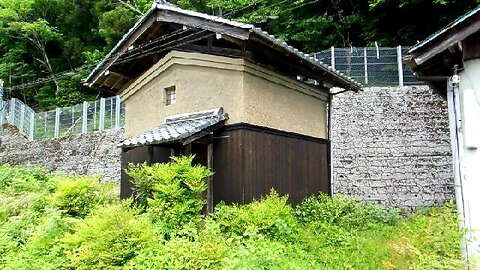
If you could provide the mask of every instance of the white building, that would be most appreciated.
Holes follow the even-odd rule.
[[[450,124],[455,175],[456,200],[461,220],[461,225],[467,232],[463,246],[464,256],[475,267],[480,267],[478,260],[480,253],[480,140],[480,6],[479,6],[410,49],[404,60],[417,74],[419,78],[425,80],[441,95],[448,100]]]

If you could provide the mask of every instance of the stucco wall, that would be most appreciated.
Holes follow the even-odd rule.
[[[333,177],[332,181],[334,193],[348,194],[367,201],[375,201],[390,205],[405,207],[427,206],[441,203],[454,198],[454,184],[449,132],[448,117],[446,102],[426,86],[411,86],[413,87],[369,88],[359,93],[344,93],[333,97],[333,124],[332,135]]]
[[[82,175],[99,176],[103,181],[120,182],[120,157],[121,151],[117,147],[117,143],[122,139],[123,131],[114,129],[82,135],[76,135],[55,139],[29,142],[26,137],[19,133],[16,127],[5,125],[0,148],[0,163],[5,163],[13,165],[34,166],[40,166],[48,169],[52,171],[60,171],[75,175]]]
[[[248,65],[244,73],[244,110],[245,112],[243,120],[246,123],[278,129],[321,138],[327,138],[327,94],[314,89],[298,82],[291,80],[287,80],[283,77],[257,66],[252,65]]]
[[[129,88],[122,92],[122,98],[125,103],[125,133],[127,137],[139,134],[162,124],[165,118],[173,115],[223,107],[230,117],[229,123],[239,123],[242,118],[242,74],[238,71],[241,67],[239,59],[232,59],[228,62],[212,62],[214,57],[207,56],[203,59],[192,59],[191,54],[175,52],[168,55],[138,79]],[[164,89],[174,85],[176,89],[176,104],[165,106]]]
[[[127,137],[136,135],[162,124],[165,117],[178,114],[223,107],[230,117],[226,124],[248,123],[322,138],[326,138],[326,95],[309,86],[255,65],[245,60],[196,53],[172,52],[161,60],[126,89],[121,94],[126,106],[126,121],[125,128]],[[164,88],[176,85],[176,104],[165,106]]]

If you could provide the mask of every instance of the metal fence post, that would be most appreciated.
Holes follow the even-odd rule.
[[[9,123],[14,125],[15,123],[15,112],[16,98],[12,98],[10,101],[10,110],[9,114],[10,114],[8,121]]]
[[[60,108],[56,108],[55,113],[55,123],[54,134],[54,138],[59,138],[60,124],[60,115],[61,111]]]
[[[88,111],[89,103],[86,101],[83,102],[82,119],[82,134],[86,134],[88,131],[88,118],[87,120],[88,115]]]
[[[35,120],[35,114],[32,110],[32,112],[30,112],[30,123],[29,136],[29,140],[32,141],[33,141],[34,137]]]
[[[367,49],[365,46],[364,51],[364,72],[365,80],[365,84],[368,85],[368,71],[367,54]]]
[[[397,58],[398,70],[399,86],[404,86],[403,70],[402,53],[402,47],[400,44],[397,48]]]
[[[99,125],[99,129],[100,131],[104,130],[105,118],[105,98],[101,98],[100,101],[100,108]]]
[[[115,127],[116,129],[120,128],[120,113],[121,101],[120,96],[117,95],[115,99]]]
[[[47,135],[47,123],[48,113],[46,112],[44,112],[44,136],[46,139]]]
[[[332,69],[335,69],[335,49],[333,45],[331,48],[331,65]]]
[[[21,104],[20,120],[19,124],[20,126],[19,128],[21,133],[22,132],[23,134],[24,130],[24,125],[25,121],[24,121],[26,116],[25,115],[25,104]]]
[[[3,127],[4,122],[6,107],[6,102],[5,102],[2,100],[0,100],[0,131]]]

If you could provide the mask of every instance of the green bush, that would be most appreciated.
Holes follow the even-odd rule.
[[[171,163],[159,164],[155,164],[149,167],[145,164],[139,165],[130,165],[127,171],[130,176],[134,179],[134,184],[136,188],[136,200],[140,206],[147,207],[147,211],[157,225],[158,231],[168,238],[172,234],[174,234],[186,224],[191,223],[197,223],[201,218],[201,211],[205,204],[204,193],[208,186],[208,180],[212,173],[206,167],[198,165],[192,167],[193,156],[188,157],[173,157]]]
[[[55,182],[55,192],[48,197],[49,202],[69,215],[76,217],[84,217],[96,206],[114,202],[118,196],[113,193],[113,186],[109,184],[99,183],[98,179],[83,177],[70,179]]]
[[[135,209],[130,208],[130,202],[126,202],[117,205],[101,206],[96,209],[80,223],[73,233],[67,235],[62,238],[64,252],[69,262],[69,266],[76,269],[109,269],[126,264],[130,259],[134,258],[137,251],[148,245],[149,241],[153,241],[156,237],[148,218],[143,215],[139,215]]]
[[[35,228],[23,245],[19,246],[4,256],[5,265],[5,269],[53,269],[66,269],[66,259],[63,254],[59,245],[60,240],[65,233],[71,232],[72,228],[76,223],[76,220],[63,217],[61,212],[56,210],[51,209],[46,211],[46,215],[42,216]]]
[[[12,194],[24,192],[35,192],[47,190],[52,187],[49,184],[49,174],[45,169],[33,167],[27,168],[20,167],[16,166],[12,166],[7,164],[0,164],[0,192],[3,193]]]
[[[230,205],[220,204],[216,206],[216,209],[212,217],[220,226],[222,232],[246,237],[251,236],[255,236],[259,234],[264,235],[273,239],[285,240],[286,241],[293,240],[297,226],[291,205],[287,202],[288,196],[280,197],[277,192],[271,190],[270,194],[258,201],[254,201],[245,205]]]
[[[360,202],[352,198],[338,194],[335,198],[333,198],[324,193],[306,198],[301,204],[296,207],[295,214],[298,220],[305,224],[310,223],[320,223],[333,224],[345,227],[358,229],[363,228],[367,229],[373,226],[381,224],[393,225],[401,218],[397,209],[384,207],[371,203]]]
[[[154,270],[159,269],[222,269],[220,266],[223,259],[232,253],[232,244],[219,232],[218,228],[205,228],[205,229],[194,233],[195,237],[174,236],[170,239],[164,242],[153,242],[148,248],[141,250],[135,258],[129,262],[125,269],[150,269]]]

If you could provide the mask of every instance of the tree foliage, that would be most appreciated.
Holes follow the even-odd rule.
[[[7,95],[21,98],[38,110],[50,109],[56,106],[64,106],[95,98],[99,94],[95,91],[82,86],[82,82],[91,70],[152,4],[151,0],[0,0],[0,78],[6,81],[6,86],[20,85],[60,73],[63,75],[45,82],[18,89]],[[255,24],[294,46],[308,52],[315,52],[332,46],[343,47],[372,45],[375,41],[381,46],[411,45],[424,38],[477,5],[480,0],[298,0],[291,1],[277,0],[172,0],[171,2],[181,7],[211,14],[220,14],[225,17]]]

